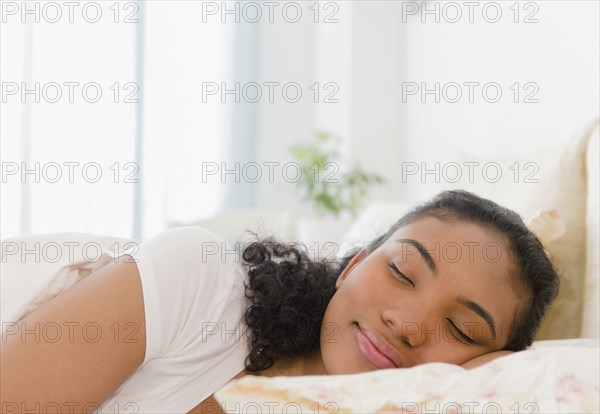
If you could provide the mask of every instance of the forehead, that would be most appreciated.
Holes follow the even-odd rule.
[[[478,247],[485,250],[484,258],[493,263],[499,255],[510,261],[510,255],[504,238],[497,232],[475,223],[463,220],[451,218],[440,219],[435,217],[423,217],[396,230],[389,238],[386,243],[394,244],[398,238],[404,238],[409,237],[425,243],[433,244],[438,243],[447,250],[456,245]],[[493,248],[503,251],[498,251],[498,255],[494,255],[492,251]]]
[[[403,249],[407,256],[413,249],[418,256],[416,249],[409,244],[399,243],[397,239],[406,239],[418,241],[430,252],[438,266],[454,263],[471,267],[484,267],[497,273],[504,273],[507,277],[511,273],[512,265],[512,258],[505,240],[500,234],[475,223],[455,219],[447,220],[442,220],[432,217],[426,217],[417,220],[398,229],[383,244],[390,248]]]

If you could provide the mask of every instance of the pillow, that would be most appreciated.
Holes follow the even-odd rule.
[[[464,176],[459,182],[445,185],[446,189],[459,187],[495,201],[519,213],[527,224],[531,224],[533,219],[546,212],[551,212],[564,223],[566,231],[560,236],[545,241],[545,246],[560,270],[561,284],[559,294],[549,311],[536,339],[572,338],[580,336],[584,294],[585,266],[587,177],[586,164],[586,155],[588,143],[599,120],[595,120],[590,125],[574,134],[566,144],[559,148],[552,148],[522,155],[495,157],[491,160],[464,154],[459,155],[459,164],[469,161],[478,162],[481,166],[494,162],[498,164],[504,177],[498,181],[478,179],[471,182]]]
[[[215,393],[215,397],[226,413],[253,412],[387,413],[394,412],[413,413],[436,412],[450,413],[479,412],[538,412],[567,413],[600,412],[599,377],[598,366],[600,361],[598,341],[580,340],[556,345],[549,343],[499,358],[471,370],[447,363],[429,363],[402,369],[387,369],[352,375],[273,377],[246,376],[232,381]]]
[[[588,180],[587,189],[586,246],[586,265],[584,286],[586,291],[583,300],[583,315],[581,336],[598,339],[600,335],[599,329],[600,325],[600,257],[600,208],[599,203],[600,175],[599,160],[600,124],[596,124],[596,127],[588,146],[586,163]]]

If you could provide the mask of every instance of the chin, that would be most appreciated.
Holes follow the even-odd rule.
[[[365,367],[362,368],[353,366],[349,366],[342,361],[339,365],[338,370],[332,369],[334,370],[328,370],[328,374],[331,375],[346,375],[362,373],[373,370]]]

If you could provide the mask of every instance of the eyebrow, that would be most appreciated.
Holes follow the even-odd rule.
[[[478,304],[474,302],[463,297],[459,297],[458,301],[461,304],[472,310],[484,319],[491,330],[493,335],[494,341],[497,337],[495,326],[495,322],[493,318],[489,312]]]
[[[400,238],[395,240],[396,242],[409,244],[416,248],[419,253],[426,264],[433,274],[434,278],[437,274],[438,269],[433,258],[424,245],[420,242],[416,240],[404,238]]]

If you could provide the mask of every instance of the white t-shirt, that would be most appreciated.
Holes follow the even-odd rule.
[[[247,275],[241,264],[241,260],[232,247],[207,229],[199,227],[180,227],[165,231],[144,241],[136,248],[127,251],[137,262],[143,290],[146,330],[146,354],[143,363],[96,412],[101,413],[179,413],[189,411],[224,385],[243,370],[248,344],[243,317],[247,304],[244,292],[244,285]]]

